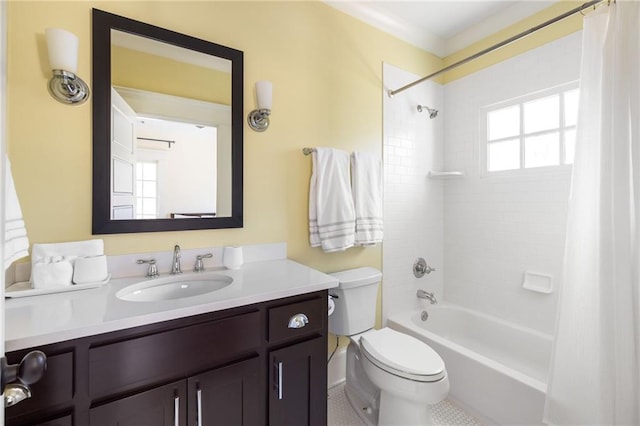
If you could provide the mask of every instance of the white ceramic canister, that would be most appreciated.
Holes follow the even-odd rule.
[[[230,246],[224,247],[223,258],[223,264],[226,268],[231,269],[238,269],[242,266],[243,262],[243,252],[242,247]]]

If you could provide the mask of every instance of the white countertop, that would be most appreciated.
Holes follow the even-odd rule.
[[[103,287],[70,292],[5,300],[5,348],[6,352],[28,348],[164,321],[226,309],[337,287],[338,283],[335,278],[290,260],[282,259],[247,263],[238,270],[230,270],[223,268],[209,268],[204,274],[213,273],[226,275],[234,279],[232,284],[218,291],[188,298],[151,302],[134,302],[124,301],[116,297],[117,291],[131,284],[146,281],[145,277],[115,278]],[[195,273],[185,273],[181,276],[187,276]]]

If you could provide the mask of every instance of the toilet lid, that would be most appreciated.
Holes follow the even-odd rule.
[[[380,368],[393,374],[413,380],[430,382],[442,379],[446,374],[444,362],[436,352],[425,343],[413,337],[388,328],[384,328],[363,334],[360,340],[361,348],[365,356]]]

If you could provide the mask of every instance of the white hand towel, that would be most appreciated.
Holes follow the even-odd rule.
[[[309,219],[310,243],[312,247],[321,247],[326,252],[342,251],[354,245],[355,237],[355,214],[350,183],[350,166],[349,153],[331,148],[317,148],[312,155],[313,163],[313,170],[310,183],[309,206]]]
[[[372,246],[383,241],[383,194],[382,166],[380,158],[376,155],[370,153],[354,152],[352,156],[352,182],[354,202],[356,215],[355,238],[355,244],[361,246]]]
[[[9,159],[5,156],[5,195],[6,199],[5,212],[5,235],[4,258],[4,271],[15,261],[28,255],[29,242],[24,222],[22,218],[22,213],[13,179]]]

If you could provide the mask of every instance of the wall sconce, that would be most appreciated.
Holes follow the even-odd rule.
[[[45,32],[47,42],[49,57],[49,61],[53,74],[48,86],[50,94],[57,100],[62,103],[76,105],[81,104],[87,100],[90,92],[86,83],[75,74],[77,71],[78,47],[79,44],[78,37],[72,33],[62,29],[54,28],[47,28]]]
[[[249,113],[247,119],[249,125],[254,131],[263,132],[269,127],[269,116],[271,112],[272,102],[272,83],[269,81],[256,81],[255,88],[258,108]]]

